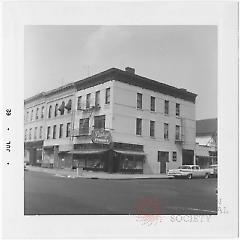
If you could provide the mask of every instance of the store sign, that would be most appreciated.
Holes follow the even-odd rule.
[[[91,139],[93,143],[104,144],[110,144],[112,140],[110,131],[103,129],[97,129],[93,130],[91,135]]]

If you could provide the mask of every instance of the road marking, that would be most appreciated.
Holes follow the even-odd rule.
[[[198,211],[206,212],[210,213],[217,214],[217,211],[210,210],[206,209],[192,208],[190,208],[186,207],[188,208],[182,207],[169,207],[167,208],[179,210],[183,210]]]

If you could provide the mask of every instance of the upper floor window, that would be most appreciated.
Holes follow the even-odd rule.
[[[48,118],[51,118],[52,106],[50,104],[48,114]]]
[[[174,151],[172,153],[172,161],[177,161],[177,153],[178,152]]]
[[[42,139],[42,132],[43,128],[44,127],[40,126],[39,133],[39,139]]]
[[[70,135],[71,128],[70,130],[71,123],[67,123],[66,132],[66,137],[69,137]]]
[[[54,116],[56,117],[58,113],[58,104],[56,103],[55,107]]]
[[[106,89],[105,100],[105,104],[109,104],[110,102],[110,88],[108,88]]]
[[[137,109],[142,109],[142,94],[141,93],[137,93]]]
[[[155,136],[155,121],[150,121],[150,136],[153,137]]]
[[[63,100],[61,106],[57,109],[60,111],[60,115],[64,115],[65,103]]]
[[[155,97],[151,96],[151,106],[150,107],[151,111],[155,111]]]
[[[169,135],[169,124],[165,123],[164,124],[164,139],[168,139]]]
[[[25,134],[24,139],[26,142],[27,138],[27,131],[29,130],[25,129]]]
[[[26,123],[28,120],[29,116],[29,112],[27,110],[26,119]]]
[[[136,135],[142,135],[142,119],[138,118],[136,120]]]
[[[65,107],[66,108],[68,113],[72,112],[71,111],[72,105],[72,101],[70,98],[69,100]]]
[[[95,116],[94,119],[94,129],[105,129],[105,115],[100,115],[102,116]]]
[[[82,96],[79,96],[78,99],[77,104],[77,108],[79,111],[82,107]]]
[[[95,94],[95,104],[96,108],[98,106],[100,106],[100,91],[97,91]]]
[[[164,112],[167,116],[169,113],[169,101],[165,100],[164,108]]]
[[[34,139],[37,139],[37,127],[35,127],[34,132]]]
[[[56,139],[56,127],[58,126],[54,125],[53,128],[53,139]]]
[[[79,124],[79,133],[82,134],[89,134],[89,118],[82,118],[84,119],[80,119]]]
[[[51,129],[50,125],[49,127],[48,125],[47,132],[47,139],[50,139]]]
[[[176,103],[176,116],[178,116],[179,118],[180,114],[180,104],[178,103]]]
[[[91,94],[90,93],[86,95],[86,108],[90,108],[90,104]]]
[[[32,132],[32,128],[30,128],[29,131],[29,140],[31,140]]]
[[[38,114],[39,108],[37,108],[36,111],[36,121],[38,118]]]
[[[178,125],[176,125],[175,135],[175,139],[178,140],[180,140],[180,126]]]
[[[59,138],[62,138],[63,134],[63,124],[60,124],[59,133]]]
[[[42,106],[41,117],[42,118],[44,118],[44,106]]]
[[[33,109],[31,112],[31,117],[30,119],[32,122],[33,118]]]

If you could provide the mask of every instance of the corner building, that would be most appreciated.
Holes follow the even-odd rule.
[[[48,161],[52,161],[53,167],[80,167],[87,170],[112,172],[153,174],[164,173],[169,169],[177,167],[183,164],[195,164],[195,141],[196,135],[195,104],[196,94],[189,92],[185,89],[179,89],[135,74],[135,70],[127,67],[124,71],[113,68],[74,83],[68,89],[71,99],[71,108],[66,116],[46,120],[45,129],[46,135],[43,142],[44,157],[49,147]],[[67,103],[66,87],[61,89],[54,90],[46,95],[46,114],[49,110],[51,101],[54,107],[55,102],[61,102],[60,98],[66,98]],[[59,130],[61,124],[70,124],[70,136],[60,140],[58,134],[49,135],[49,126]],[[67,161],[67,165],[62,163]]]

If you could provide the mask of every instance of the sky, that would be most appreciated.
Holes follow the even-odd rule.
[[[25,26],[24,43],[24,97],[27,98],[44,91],[51,90],[65,84],[76,81],[108,69],[114,67],[124,70],[126,66],[135,68],[135,73],[148,78],[180,88],[185,88],[189,91],[197,94],[196,105],[196,120],[200,119],[213,118],[217,117],[217,27],[208,25],[204,26],[171,26],[150,25],[148,26],[86,26],[82,25],[72,26],[37,26]]]

